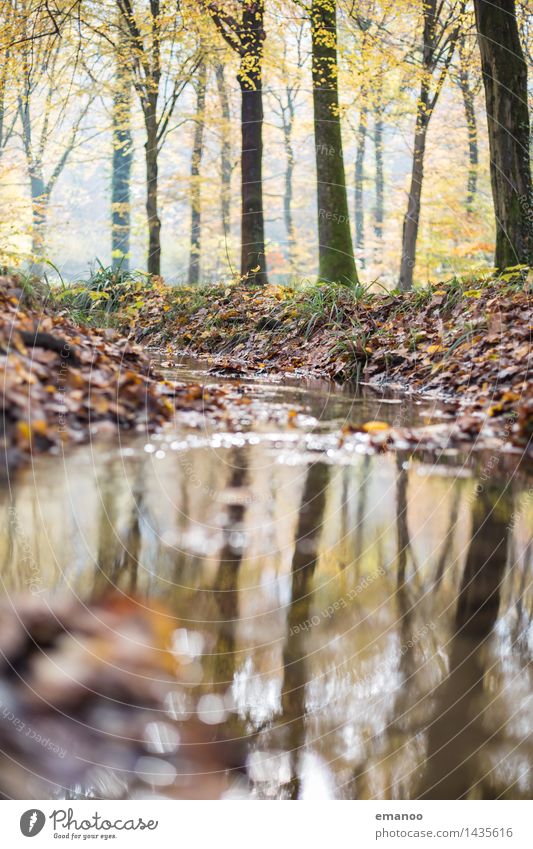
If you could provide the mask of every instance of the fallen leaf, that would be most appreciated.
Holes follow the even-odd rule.
[[[368,433],[374,433],[382,431],[389,430],[391,426],[387,423],[382,421],[370,421],[362,424],[362,430]]]

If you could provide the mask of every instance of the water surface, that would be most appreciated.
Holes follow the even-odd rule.
[[[114,586],[128,595],[165,603],[175,615],[178,633],[196,646],[182,696],[192,705],[202,704],[198,719],[244,749],[253,796],[261,798],[531,798],[532,736],[532,480],[522,462],[502,455],[470,455],[451,450],[432,455],[414,452],[368,454],[360,441],[340,436],[343,425],[377,419],[399,425],[419,425],[431,420],[436,411],[418,401],[315,382],[251,380],[240,383],[208,374],[200,364],[169,370],[169,377],[240,385],[242,416],[231,431],[195,416],[152,437],[142,435],[117,443],[96,442],[61,456],[39,458],[5,482],[1,494],[2,539],[0,557],[2,592],[12,600],[28,592],[52,599],[70,593],[87,602]]]

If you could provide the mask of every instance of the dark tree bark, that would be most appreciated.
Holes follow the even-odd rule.
[[[220,171],[221,177],[221,215],[223,230],[225,237],[231,233],[231,179],[232,173],[230,127],[231,118],[229,101],[224,74],[224,67],[221,63],[216,68],[216,76],[222,119]]]
[[[208,3],[208,8],[217,27],[225,39],[241,58],[238,76],[241,93],[241,273],[248,283],[267,284],[263,205],[262,172],[262,140],[263,118],[262,83],[263,44],[266,36],[264,26],[264,0],[244,0],[239,18],[235,18],[219,9],[217,3]]]
[[[112,267],[129,271],[130,239],[130,189],[133,154],[131,123],[132,98],[131,93],[131,79],[123,57],[117,55],[116,85],[113,106],[113,147],[111,201],[111,245]]]
[[[189,284],[194,285],[198,283],[200,278],[201,231],[201,197],[200,174],[203,151],[203,143],[205,119],[205,109],[207,78],[207,69],[204,61],[199,65],[196,86],[196,118],[191,163],[191,225],[189,271],[188,278]]]
[[[533,198],[529,149],[530,126],[528,105],[527,68],[519,37],[514,0],[475,0],[474,4],[485,94],[491,165],[491,181],[496,221],[496,237],[495,266],[500,269],[522,263],[533,264]]]
[[[402,235],[402,252],[399,283],[401,291],[407,291],[412,288],[414,268],[416,259],[416,245],[418,235],[422,188],[424,172],[424,162],[429,116],[427,109],[429,100],[429,92],[427,84],[423,81],[418,103],[411,174],[411,183],[409,192],[407,213],[404,219]]]
[[[461,40],[459,45],[460,65],[458,81],[463,100],[468,137],[468,155],[469,165],[467,183],[467,189],[465,205],[468,213],[472,212],[477,189],[478,164],[479,158],[478,154],[477,125],[474,96],[470,83],[469,73],[464,54],[464,40]]]
[[[319,251],[319,276],[321,280],[334,282],[349,286],[358,283],[350,228],[339,110],[336,23],[336,0],[313,0],[311,8],[313,97],[317,184],[317,200]]]
[[[367,131],[367,119],[368,111],[365,106],[361,109],[357,135],[357,144],[355,164],[354,212],[355,222],[355,247],[358,252],[358,256],[362,269],[365,265],[363,254],[364,250],[364,202],[363,198],[364,186],[364,162]]]
[[[146,196],[146,209],[148,229],[148,246],[147,269],[149,274],[160,275],[161,267],[161,223],[158,211],[158,136],[157,103],[155,95],[149,94],[145,110],[145,120],[146,134],[145,151],[147,191]]]
[[[260,73],[239,75],[242,98],[241,121],[242,155],[241,163],[242,175],[241,269],[241,274],[251,282],[266,283],[266,267],[262,188],[262,134],[263,114],[261,78]]]
[[[447,5],[439,0],[426,0],[423,4],[423,16],[422,77],[417,107],[411,177],[407,211],[403,222],[402,245],[399,286],[403,292],[412,289],[420,213],[426,143],[429,124],[448,71],[459,34],[465,2],[451,2]],[[432,92],[431,82],[436,71],[436,81]]]

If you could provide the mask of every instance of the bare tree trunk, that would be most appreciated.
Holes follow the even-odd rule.
[[[225,39],[241,58],[238,76],[241,93],[241,192],[242,199],[241,218],[241,275],[247,282],[261,285],[267,283],[263,205],[262,174],[262,141],[263,119],[262,84],[263,45],[266,35],[264,25],[265,0],[246,0],[238,5],[239,12],[236,17],[220,10],[218,3],[210,2],[207,7],[217,27]]]
[[[399,285],[402,291],[407,291],[411,289],[413,284],[413,275],[416,258],[416,250],[421,204],[421,198],[424,168],[424,159],[429,118],[427,111],[428,94],[427,87],[423,82],[417,114],[411,177],[407,211],[403,224],[401,264]]]
[[[223,122],[222,126],[221,155],[220,163],[221,173],[221,214],[224,236],[231,234],[231,178],[232,174],[230,128],[230,108],[224,75],[224,67],[221,63],[216,68],[216,79]]]
[[[501,269],[518,264],[533,264],[533,197],[529,151],[530,127],[528,105],[527,68],[519,38],[514,0],[475,0],[474,4],[485,93],[491,165],[491,181],[496,220],[496,239],[495,266]]]
[[[383,140],[384,124],[382,107],[378,105],[375,112],[374,137],[375,179],[375,198],[374,221],[374,231],[376,236],[380,241],[383,237],[384,209],[384,163]]]
[[[313,65],[313,91],[317,189],[317,201],[319,252],[319,276],[321,280],[334,282],[349,286],[356,284],[358,279],[354,259],[349,217],[339,109],[336,25],[336,0],[313,0],[311,10]]]
[[[158,144],[157,137],[158,129],[156,108],[156,99],[151,95],[145,111],[145,121],[147,138],[145,143],[147,188],[146,205],[148,228],[148,248],[147,269],[149,274],[160,275],[161,244],[160,239],[161,223],[158,214]]]
[[[366,107],[362,107],[360,114],[359,124],[357,134],[357,146],[355,164],[355,180],[354,203],[355,231],[355,247],[358,252],[358,258],[362,268],[364,268],[365,264],[363,253],[364,251],[364,203],[363,199],[364,179],[364,161],[367,130],[367,117],[368,111]]]
[[[292,131],[294,119],[294,107],[289,97],[289,103],[288,107],[289,113],[288,120],[284,121],[283,129],[284,135],[284,142],[286,158],[284,199],[284,218],[287,235],[288,259],[292,269],[294,266],[294,228],[292,212],[293,186],[293,176],[295,160],[292,139]]]
[[[203,152],[203,138],[204,134],[207,73],[206,62],[202,62],[198,69],[198,77],[196,87],[197,102],[196,107],[196,118],[191,165],[191,225],[189,271],[188,278],[189,284],[193,285],[198,284],[200,277],[201,231],[201,198],[200,175],[201,163]]]
[[[117,54],[116,86],[113,107],[113,144],[111,202],[111,255],[113,268],[120,268],[124,271],[129,271],[130,237],[130,188],[133,153],[131,125],[131,113],[132,103],[131,80],[127,69],[121,56]]]
[[[241,165],[242,184],[241,243],[241,274],[250,283],[267,284],[263,205],[262,180],[262,138],[263,114],[261,69],[259,65],[252,71],[247,70],[246,56],[242,64],[239,79],[242,97],[241,116],[241,132],[242,142]]]
[[[31,193],[32,217],[32,254],[31,273],[38,275],[42,273],[43,267],[42,262],[45,252],[47,223],[50,195],[47,187],[42,176],[35,174],[30,175]]]
[[[467,186],[466,207],[468,212],[472,212],[477,188],[478,149],[477,138],[477,127],[473,95],[469,88],[466,87],[462,89],[468,132],[469,164],[469,168]]]
[[[464,55],[464,38],[459,46],[460,64],[459,76],[458,80],[463,99],[468,137],[468,150],[469,166],[467,182],[467,189],[465,205],[468,213],[472,213],[477,187],[478,161],[477,121],[476,119],[474,95],[470,85],[469,73]]]
[[[417,109],[410,190],[407,209],[403,226],[402,249],[399,286],[402,291],[411,290],[413,283],[413,276],[416,259],[416,248],[419,225],[426,139],[430,120],[447,75],[461,29],[466,0],[454,2],[451,9],[446,9],[444,3],[437,0],[426,0],[423,4],[422,77]],[[434,84],[431,92],[432,80]]]

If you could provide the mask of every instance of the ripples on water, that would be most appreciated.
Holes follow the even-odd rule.
[[[346,391],[324,386],[286,386],[256,381],[247,386],[255,423],[232,433],[214,432],[207,426],[170,429],[150,440],[138,438],[116,447],[99,443],[63,457],[42,457],[3,486],[1,571],[4,594],[13,597],[29,591],[51,598],[68,592],[90,601],[112,586],[149,600],[163,600],[177,616],[175,641],[191,663],[184,684],[170,695],[170,715],[185,726],[191,715],[230,739],[244,741],[252,796],[263,798],[531,798],[531,657],[533,648],[531,576],[533,493],[525,469],[503,457],[467,457],[450,450],[437,458],[414,454],[366,455],[355,441],[339,444],[339,428],[347,421],[383,420],[410,425],[425,422],[429,411],[414,402],[372,395],[354,398]],[[156,722],[147,729],[154,758],[179,747],[179,730]],[[124,781],[108,776],[96,795],[129,795]],[[169,775],[162,770],[160,785],[171,784],[177,774],[169,759]],[[287,426],[287,410],[297,410],[297,427]],[[179,374],[197,380],[201,371]]]

